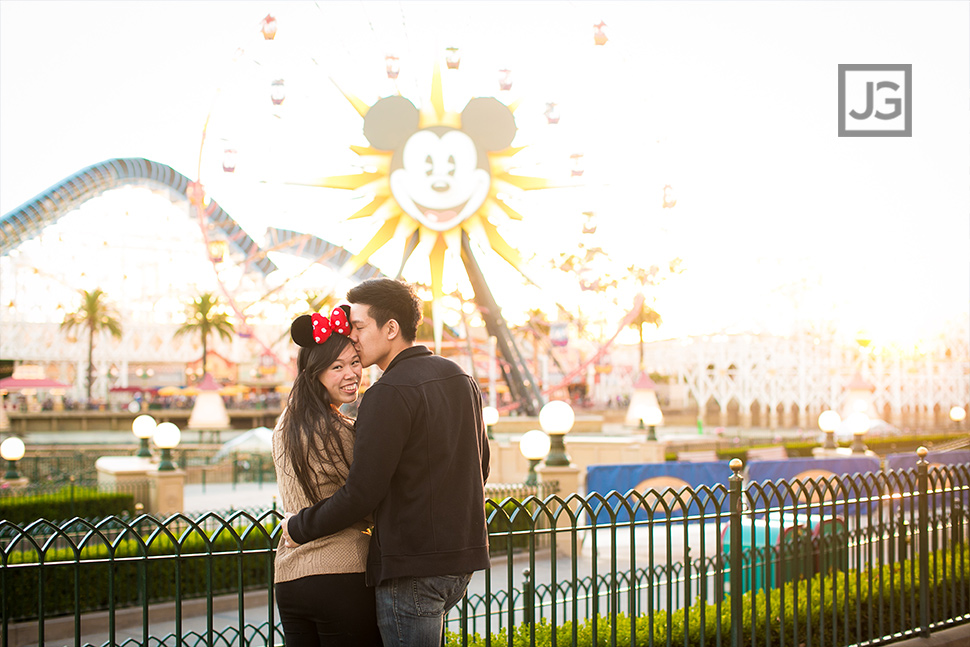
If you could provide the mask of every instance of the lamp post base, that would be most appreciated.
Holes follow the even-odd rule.
[[[152,454],[149,447],[148,438],[140,438],[140,446],[138,450],[135,455],[136,457],[147,458],[152,458]]]
[[[3,477],[4,480],[12,481],[19,480],[21,477],[17,469],[17,465],[16,461],[8,460],[7,463],[7,469]]]
[[[12,489],[19,488],[23,488],[27,486],[30,482],[28,478],[24,477],[18,475],[17,478],[11,479],[6,476],[0,479],[0,483],[4,486]]]
[[[172,459],[171,448],[162,448],[161,453],[161,459],[157,469],[160,471],[173,471],[177,469],[177,465]]]
[[[533,486],[538,485],[538,477],[536,471],[536,466],[540,463],[541,459],[529,459],[529,467],[528,472],[526,478],[524,482],[525,485]]]
[[[825,438],[823,448],[827,450],[832,450],[837,449],[837,445],[835,439],[835,435],[834,430],[830,431],[825,431]]]
[[[545,461],[546,466],[554,466],[558,467],[569,466],[571,462],[570,458],[566,452],[563,438],[563,434],[549,434],[551,444],[550,449]]]

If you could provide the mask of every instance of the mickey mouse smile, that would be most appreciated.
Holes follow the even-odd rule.
[[[438,223],[444,223],[453,220],[459,216],[468,203],[467,199],[466,201],[449,209],[437,209],[425,206],[415,201],[414,204],[415,208],[423,214],[428,221]]]

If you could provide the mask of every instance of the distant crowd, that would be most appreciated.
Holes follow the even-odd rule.
[[[52,396],[35,400],[32,407],[29,399],[23,394],[13,393],[6,395],[4,403],[7,410],[20,412],[66,410],[64,411],[103,410],[118,411],[125,410],[133,400],[137,402],[147,401],[149,409],[191,409],[195,403],[195,396],[178,395],[162,396],[149,392],[132,398],[118,399],[112,398],[107,401],[96,398],[87,403],[65,396],[62,400],[62,406],[56,403]],[[222,396],[227,409],[245,410],[256,409],[280,409],[286,395],[273,391],[262,393],[253,392],[235,396]]]

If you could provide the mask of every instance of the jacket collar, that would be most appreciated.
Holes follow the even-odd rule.
[[[433,354],[428,348],[422,345],[416,345],[405,349],[398,353],[391,361],[384,373],[386,373],[399,363],[410,358],[428,356]]]

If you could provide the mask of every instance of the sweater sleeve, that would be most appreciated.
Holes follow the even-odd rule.
[[[302,544],[339,531],[373,512],[386,495],[409,435],[411,426],[411,413],[405,401],[393,386],[374,384],[363,396],[356,425],[356,437],[353,460],[346,483],[334,495],[296,513],[288,522],[288,532],[295,541]]]

